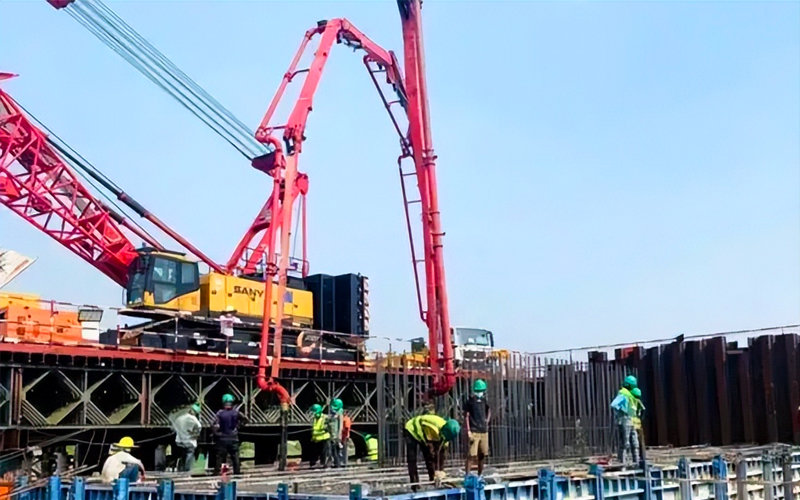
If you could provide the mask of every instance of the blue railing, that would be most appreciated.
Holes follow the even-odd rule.
[[[10,500],[566,500],[570,499],[593,500],[728,500],[795,500],[795,486],[800,484],[800,453],[765,454],[760,457],[740,457],[734,466],[719,455],[710,461],[691,461],[681,457],[676,466],[659,468],[647,463],[640,470],[608,472],[600,465],[592,465],[587,474],[564,477],[547,468],[538,470],[538,477],[487,485],[482,479],[471,475],[465,479],[463,487],[385,496],[364,496],[361,484],[352,484],[348,495],[322,495],[289,493],[288,484],[280,484],[274,492],[237,491],[237,481],[222,482],[215,491],[176,490],[172,479],[161,479],[157,485],[132,485],[125,479],[119,479],[113,485],[91,484],[79,476],[68,483],[54,475],[45,486],[29,487],[23,477]]]

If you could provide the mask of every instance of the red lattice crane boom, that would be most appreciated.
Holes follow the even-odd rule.
[[[129,231],[148,245],[159,250],[164,250],[164,246],[149,234],[100,200],[89,190],[76,173],[64,160],[65,151],[59,151],[42,130],[32,123],[19,106],[7,93],[0,89],[0,203],[8,208],[93,266],[124,288],[127,284],[130,265],[139,254],[123,229]],[[221,271],[221,267],[123,191],[104,178],[93,172],[86,172],[138,215],[150,222],[213,269]],[[9,79],[15,75],[0,72],[0,80]]]

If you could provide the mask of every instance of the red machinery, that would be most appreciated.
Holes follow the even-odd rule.
[[[227,273],[251,273],[266,254],[267,280],[278,280],[277,317],[273,318],[275,333],[271,370],[267,376],[270,327],[269,306],[272,302],[272,287],[266,286],[265,308],[259,364],[258,381],[260,388],[277,393],[283,403],[287,403],[289,395],[276,380],[280,369],[283,303],[289,265],[289,244],[294,202],[308,192],[308,176],[298,171],[298,161],[302,148],[306,123],[314,95],[333,43],[342,43],[365,52],[364,62],[401,140],[401,154],[398,161],[410,241],[420,315],[428,328],[434,394],[444,394],[452,388],[455,378],[443,257],[443,240],[438,203],[435,170],[436,157],[433,151],[425,75],[421,19],[421,0],[398,0],[403,32],[405,77],[393,52],[384,50],[344,19],[322,22],[307,32],[256,133],[256,139],[274,148],[272,152],[252,159],[253,166],[273,177],[272,194],[225,266]],[[119,231],[110,212],[92,206],[91,210],[79,210],[84,219],[69,223],[81,239],[77,247],[73,236],[49,230],[30,215],[20,214],[103,271],[119,280],[124,267],[136,253],[116,235]],[[287,86],[299,75],[304,75],[301,94],[284,125],[270,123]],[[416,257],[409,207],[418,203],[421,209],[423,258]],[[320,41],[310,68],[297,70],[297,66],[309,43],[316,35],[320,35]],[[405,181],[416,175],[420,196],[418,200],[408,200]],[[214,269],[220,268],[175,233],[168,233]],[[377,77],[378,73],[385,73],[385,81],[397,95],[397,100],[388,100]],[[408,120],[407,133],[402,130],[394,110],[397,104],[403,108]],[[89,197],[74,178],[71,200]],[[423,297],[417,265],[425,262],[425,293]],[[56,8],[70,7],[74,0],[47,0]],[[61,189],[62,181],[57,177],[47,194],[51,196]],[[403,163],[413,161],[413,170],[404,171]],[[303,272],[307,272],[303,237]],[[9,149],[0,142],[0,152],[8,154]],[[6,183],[15,184],[13,173]],[[280,139],[273,134],[279,130],[283,131]],[[0,195],[3,188],[3,177],[0,177]],[[116,222],[126,224],[120,216]]]
[[[138,254],[135,247],[121,228],[129,230],[144,242],[163,251],[163,246],[145,231],[95,197],[84,185],[74,171],[65,163],[60,155],[70,155],[65,151],[58,152],[55,145],[47,139],[46,135],[27,118],[18,105],[8,94],[0,90],[0,202],[27,221],[91,264],[121,286],[126,287],[129,267]],[[153,224],[214,269],[221,269],[213,261],[112,183],[95,172],[87,172],[136,213]],[[12,78],[12,74],[0,73],[0,80]]]
[[[431,369],[434,375],[434,393],[441,394],[448,392],[454,383],[454,368],[444,271],[442,233],[439,214],[435,172],[435,156],[433,152],[425,78],[419,0],[399,1],[404,36],[405,78],[394,54],[381,48],[345,19],[335,19],[324,22],[307,31],[256,133],[257,140],[272,146],[275,151],[252,160],[254,167],[267,173],[274,178],[272,195],[229,262],[229,267],[240,260],[242,251],[261,233],[254,255],[258,258],[266,251],[268,263],[276,263],[276,253],[280,256],[276,265],[268,265],[267,275],[278,280],[274,346],[281,346],[283,299],[287,275],[292,208],[297,197],[308,192],[308,177],[298,171],[298,163],[303,144],[307,119],[312,107],[313,98],[333,44],[342,43],[365,52],[364,61],[400,137],[402,153],[398,160],[404,197],[421,318],[426,322],[429,332]],[[418,275],[409,210],[409,204],[417,202],[421,205],[426,294],[423,302]],[[279,369],[280,351],[274,348],[271,372],[267,377],[268,322],[263,322],[258,381],[262,388],[269,390],[274,386]],[[278,125],[272,123],[273,116],[287,87],[299,75],[304,75],[299,97],[285,123]],[[306,70],[296,68],[310,42],[317,35],[321,37],[312,62]],[[419,200],[409,201],[406,196],[405,177],[416,175],[420,194]],[[408,118],[408,133],[403,134],[391,104],[398,104],[404,109]],[[391,85],[398,98],[392,102],[388,101],[376,76],[385,72],[386,83]],[[402,161],[407,158],[413,160],[414,172],[403,172]],[[272,304],[272,290],[267,287],[265,304]],[[270,215],[271,223],[264,225],[266,214]],[[281,141],[273,134],[282,130]]]

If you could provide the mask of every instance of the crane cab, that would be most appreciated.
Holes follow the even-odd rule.
[[[200,280],[198,263],[189,259],[180,253],[146,248],[139,250],[139,256],[131,263],[126,291],[127,293],[126,306],[132,309],[160,309],[191,312],[200,311]]]

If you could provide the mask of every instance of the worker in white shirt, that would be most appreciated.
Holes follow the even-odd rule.
[[[229,354],[230,346],[230,342],[234,335],[234,326],[237,324],[242,322],[239,318],[235,316],[236,312],[235,307],[228,305],[225,309],[224,313],[219,317],[220,325],[220,333],[224,338],[226,343],[225,348],[225,352],[226,358]]]
[[[111,453],[103,465],[101,476],[103,482],[109,484],[120,478],[126,478],[132,483],[145,479],[145,470],[141,461],[130,454],[131,450],[136,447],[132,438],[127,436],[122,438],[119,442],[111,445]]]
[[[177,469],[186,472],[190,472],[194,463],[197,440],[200,434],[202,427],[199,417],[201,410],[201,406],[195,402],[186,412],[177,417],[173,423],[173,427],[176,434],[176,446],[181,450],[180,457],[182,461],[181,467]]]

